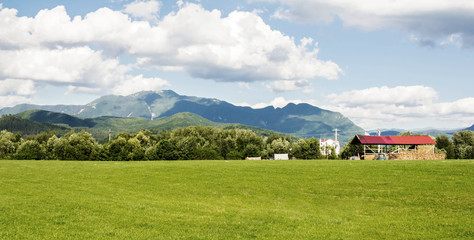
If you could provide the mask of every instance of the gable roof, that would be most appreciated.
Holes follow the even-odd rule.
[[[425,135],[407,136],[374,136],[360,135],[356,135],[351,143],[351,144],[374,145],[433,145],[437,143],[430,137]]]

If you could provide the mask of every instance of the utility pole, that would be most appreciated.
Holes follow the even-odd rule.
[[[379,127],[378,130],[378,136],[381,136],[381,131]],[[378,153],[380,153],[381,149],[380,145],[378,145]]]

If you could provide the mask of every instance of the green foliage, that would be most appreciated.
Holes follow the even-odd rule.
[[[176,146],[166,139],[162,139],[164,140],[161,140],[155,145],[151,147],[147,150],[145,155],[147,160],[175,160],[179,159],[179,155]]]
[[[321,159],[322,157],[321,151],[320,148],[320,144],[319,140],[315,138],[310,138],[312,139],[302,139],[297,142],[297,147],[295,147],[295,151],[294,156],[298,159]]]
[[[362,156],[364,152],[364,148],[363,145],[357,144],[346,144],[342,149],[340,154],[342,159],[348,159],[353,156]],[[354,137],[352,137],[349,142],[349,143],[353,141]]]
[[[54,131],[63,134],[67,132],[68,128],[60,126],[55,125],[50,123],[40,123],[36,122],[26,119],[24,119],[19,116],[6,114],[0,117],[0,129],[4,129],[9,131],[9,132],[22,134],[20,135],[25,136],[31,136],[36,135],[42,132],[47,132]]]
[[[261,156],[261,151],[260,147],[254,144],[249,144],[244,148],[243,153],[243,155],[247,157],[250,157]]]
[[[44,148],[38,141],[34,140],[28,140],[26,141],[25,141],[21,144],[13,157],[14,159],[27,160],[37,160],[44,159],[45,155],[45,150]]]
[[[240,152],[235,150],[231,150],[226,156],[225,159],[228,160],[240,160],[244,159],[244,154]]]
[[[111,160],[120,161],[124,161],[128,160],[129,151],[128,153],[127,148],[128,150],[127,144],[127,140],[123,137],[118,137],[107,144],[107,152],[109,155],[109,159]]]
[[[216,150],[209,148],[205,147],[203,148],[199,148],[195,150],[194,150],[192,159],[199,160],[219,160],[224,158],[218,154]]]
[[[436,143],[436,148],[444,150],[444,152],[442,153],[446,154],[446,159],[453,159],[455,158],[454,151],[454,144],[448,136],[444,135],[440,135],[435,138]]]
[[[408,132],[399,133],[398,136],[411,136],[412,135],[410,131],[406,131]]]
[[[268,145],[267,149],[275,154],[284,154],[289,153],[290,149],[290,142],[289,142],[285,139],[280,138],[273,140],[270,145]]]
[[[0,132],[0,158],[5,158],[11,154],[15,152],[19,145],[19,143],[18,139],[16,139],[14,134],[5,130],[4,130]]]
[[[455,158],[460,159],[474,159],[474,132],[470,130],[465,130],[458,132],[454,133],[452,138],[455,146],[454,148],[454,152]]]

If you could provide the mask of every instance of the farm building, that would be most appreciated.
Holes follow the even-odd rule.
[[[403,136],[378,136],[356,135],[350,144],[356,144],[363,145],[364,147],[363,159],[369,160],[378,159],[387,159],[410,160],[421,159],[425,160],[434,159],[445,159],[445,154],[435,154],[434,150],[436,142],[430,137],[425,135]]]

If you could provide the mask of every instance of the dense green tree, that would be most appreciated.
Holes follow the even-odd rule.
[[[436,143],[436,148],[438,149],[442,149],[446,155],[446,159],[451,159],[455,158],[454,151],[454,145],[450,138],[446,135],[440,135],[435,138]]]
[[[278,138],[278,139],[273,140],[270,145],[266,146],[268,150],[272,150],[274,154],[285,154],[289,153],[290,145],[290,144],[287,140],[282,138]]]
[[[244,154],[241,152],[234,150],[230,151],[226,156],[225,159],[230,160],[240,160],[244,159]]]
[[[68,160],[75,160],[75,150],[73,146],[71,146],[71,145],[66,137],[64,137],[58,138],[54,136],[48,140],[48,149],[52,147],[52,153],[51,151],[49,159]]]
[[[221,135],[217,138],[216,143],[216,144],[218,151],[219,151],[221,156],[223,156],[226,160],[228,154],[233,151],[235,152],[236,150],[236,139],[230,135]],[[223,130],[226,131],[228,130]]]
[[[19,144],[16,139],[14,134],[5,130],[4,130],[0,132],[0,158],[5,158],[11,154],[16,152],[17,148],[18,148]]]
[[[353,141],[354,137],[352,137],[349,141],[342,149],[340,154],[342,159],[347,159],[353,156],[362,156],[364,152],[364,148],[363,145],[357,144],[349,144]]]
[[[256,135],[253,131],[247,130],[237,129],[236,132],[236,145],[237,149],[236,150],[240,152],[243,152],[247,145],[252,144],[258,147],[259,150],[263,150],[264,145],[263,138],[260,136]]]
[[[470,159],[474,158],[474,153],[473,149],[474,143],[474,132],[469,130],[464,130],[466,131],[462,131],[454,133],[452,138],[453,140],[454,146],[454,150],[455,158],[460,159]]]
[[[144,160],[145,158],[145,148],[142,147],[140,140],[139,140],[135,137],[128,139],[126,146],[126,149],[124,149],[128,152],[127,159],[128,160],[133,161],[140,160]]]
[[[295,149],[299,152],[295,152],[295,157],[299,159],[318,159],[322,158],[320,147],[319,140],[315,138],[310,138],[312,139],[301,139],[296,143],[300,146],[299,147]]]
[[[215,150],[210,148],[204,147],[205,148],[201,148],[194,150],[192,159],[199,160],[216,160],[223,159],[223,157],[218,154]]]
[[[128,159],[128,153],[129,155],[127,144],[128,144],[127,140],[124,137],[120,136],[110,141],[107,145],[107,151],[111,160],[122,161],[124,161]]]
[[[246,157],[260,157],[261,155],[261,151],[259,147],[253,144],[250,144],[246,145],[243,151],[243,155]]]
[[[26,160],[40,160],[44,158],[45,156],[45,150],[43,146],[36,140],[27,140],[22,143],[17,150],[16,154],[14,156],[15,159]]]
[[[166,139],[162,139],[164,140],[161,140],[155,145],[146,150],[146,154],[145,152],[146,159],[151,160],[175,160],[179,159],[179,154],[178,154],[176,146]]]
[[[34,139],[39,142],[38,143],[42,144],[46,144],[49,139],[53,136],[56,135],[54,130],[49,132],[42,132],[32,138],[33,139]]]
[[[79,133],[73,133],[69,135],[68,140],[70,146],[74,149],[73,154],[73,159],[78,160],[91,160],[95,158],[99,147],[96,141],[89,132],[82,131]]]
[[[163,131],[153,134],[149,131],[141,131],[137,133],[119,133],[112,140],[101,145],[96,142],[92,135],[85,131],[77,133],[73,131],[67,133],[61,137],[57,137],[54,132],[43,132],[34,136],[28,136],[27,142],[23,140],[19,134],[15,135],[7,131],[1,131],[0,136],[0,158],[4,158],[45,159],[78,160],[165,160],[188,159],[242,159],[247,156],[251,157],[258,156],[270,158],[276,153],[287,153],[292,157],[303,159],[314,159],[321,158],[321,153],[319,147],[319,139],[302,139],[297,142],[292,142],[292,139],[282,137],[276,134],[265,138],[250,130],[236,129],[228,129],[220,130],[209,127],[188,127],[167,131]],[[470,148],[462,148],[462,156],[469,155]]]

